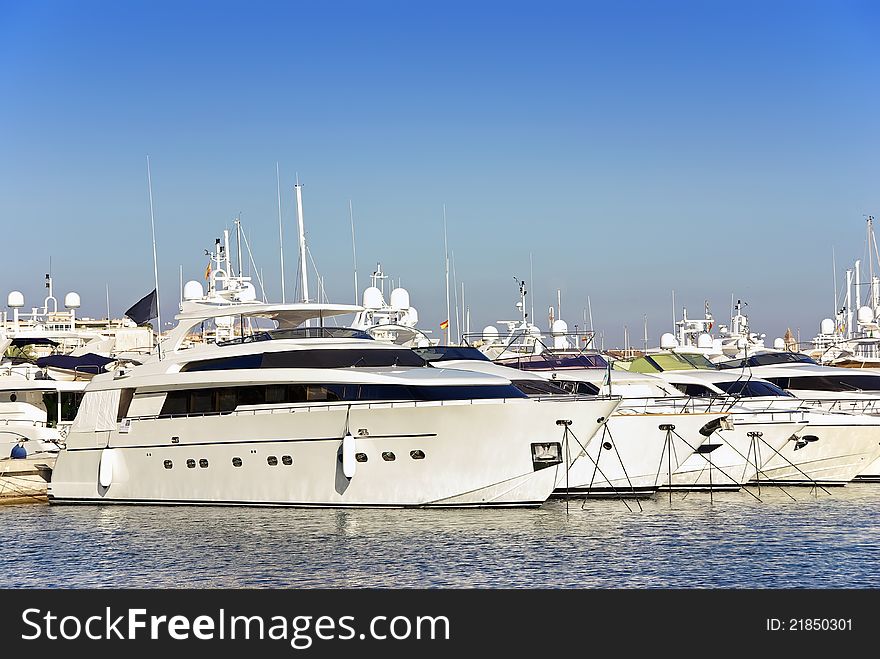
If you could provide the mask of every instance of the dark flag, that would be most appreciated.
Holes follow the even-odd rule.
[[[130,307],[124,314],[132,320],[138,325],[142,325],[151,319],[158,316],[157,297],[157,292],[155,289]]]

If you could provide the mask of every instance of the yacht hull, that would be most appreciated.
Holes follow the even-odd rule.
[[[350,506],[540,506],[552,492],[563,465],[561,452],[563,429],[556,420],[570,420],[572,430],[589,439],[619,401],[612,399],[553,401],[542,399],[490,399],[484,400],[405,403],[371,403],[306,405],[213,415],[131,420],[126,432],[71,433],[55,467],[48,494],[51,503],[229,504],[345,507]],[[352,433],[356,460],[354,473],[347,477],[343,469],[343,436]],[[536,463],[534,445],[558,444],[558,463]]]
[[[758,476],[759,466],[783,447],[792,435],[804,428],[804,423],[794,423],[750,420],[748,416],[733,415],[734,429],[716,431],[672,476],[671,489],[684,490],[737,490]],[[750,433],[761,433],[756,436]]]
[[[785,443],[779,451],[765,462],[756,481],[785,484],[822,485],[844,485],[865,470],[880,454],[880,419],[864,415],[832,415],[838,419],[831,423],[820,414],[810,414],[808,425],[798,436]],[[815,441],[805,441],[814,437]]]
[[[581,446],[573,439],[568,445],[568,478],[563,470],[557,484],[556,495],[596,495],[629,496],[650,495],[669,481],[669,473],[679,468],[706,438],[698,431],[707,424],[726,415],[721,413],[642,413],[625,411],[615,412],[598,432],[591,443]],[[666,425],[674,427],[667,437]]]

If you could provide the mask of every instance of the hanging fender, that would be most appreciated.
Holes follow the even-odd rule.
[[[342,443],[342,461],[343,473],[345,477],[350,479],[356,474],[356,464],[355,451],[356,449],[354,436],[348,431],[343,438]]]

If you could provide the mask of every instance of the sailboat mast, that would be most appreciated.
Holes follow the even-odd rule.
[[[154,280],[156,292],[157,321],[158,325],[157,338],[157,348],[158,358],[161,362],[162,355],[161,348],[161,333],[162,329],[160,296],[159,291],[159,286],[155,232],[153,200],[151,178],[150,158],[147,154],[146,160],[147,166],[148,185],[150,208],[151,231],[154,272]]]
[[[308,292],[308,285],[306,245],[304,231],[304,221],[302,203],[302,186],[297,179],[295,186],[296,199],[298,219],[299,241],[300,262],[301,268],[302,292],[302,302],[309,303]]]
[[[449,340],[450,306],[449,281],[449,259],[448,252],[447,229],[446,206],[444,202],[443,207],[444,237],[445,265],[445,278],[446,300],[446,307],[447,311],[446,320],[446,338],[445,343],[449,345]]]
[[[281,207],[280,174],[278,162],[276,162],[277,199],[278,207],[279,233],[280,261],[281,291],[282,303],[286,303],[284,268],[283,245],[282,212]]]

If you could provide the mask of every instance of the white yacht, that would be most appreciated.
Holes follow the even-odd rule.
[[[836,412],[847,412],[852,415],[865,414],[880,418],[880,370],[869,368],[850,368],[819,365],[806,354],[789,352],[765,352],[739,360],[722,363],[718,365],[727,372],[744,373],[770,381],[813,406]],[[880,455],[854,477],[859,480],[880,481]]]
[[[324,326],[325,319],[362,310],[357,306],[320,304],[210,303],[191,298],[182,303],[177,326],[162,342],[160,352],[141,365],[92,378],[64,449],[59,455],[49,489],[50,503],[141,503],[336,506],[539,506],[552,492],[564,467],[563,441],[566,425],[581,438],[590,439],[620,399],[579,399],[529,398],[504,378],[431,366],[407,348],[376,341],[362,331]],[[226,318],[236,319],[243,335],[214,343],[186,340],[198,327]],[[270,320],[275,329],[247,331]]]
[[[880,456],[880,418],[861,413],[831,412],[811,404],[783,390],[778,382],[755,369],[744,371],[724,369],[720,370],[667,370],[657,374],[694,398],[727,395],[737,396],[740,407],[777,419],[787,416],[801,418],[806,425],[801,432],[794,433],[779,447],[768,445],[766,439],[758,444],[764,461],[755,480],[793,484],[816,485],[843,485],[852,480]]]

